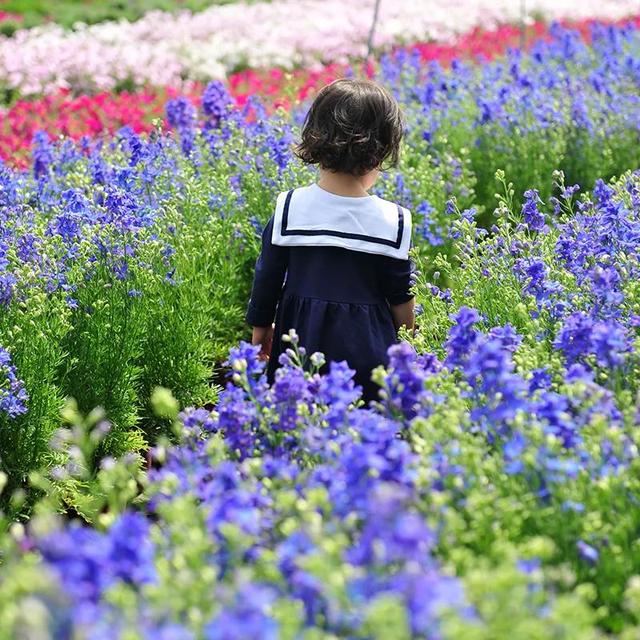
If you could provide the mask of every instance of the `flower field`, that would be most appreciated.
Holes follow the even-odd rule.
[[[32,70],[47,47],[59,75],[21,75],[15,55],[2,58],[14,65],[10,91],[47,95],[11,108],[22,118],[0,168],[0,638],[303,639],[634,639],[640,637],[640,387],[640,30],[625,2],[576,5],[559,1],[539,6],[551,15],[574,20],[602,16],[608,24],[530,25],[528,49],[507,49],[521,34],[507,25],[513,3],[490,3],[502,45],[478,30],[451,44],[392,47],[401,32],[406,45],[478,24],[461,1],[435,31],[400,1],[385,10],[406,12],[413,32],[394,14],[385,15],[379,45],[390,50],[368,65],[347,65],[364,44],[337,31],[325,45],[303,38],[295,20],[311,22],[316,1],[287,4],[290,42],[276,29],[255,61],[242,48],[251,20],[206,62],[228,70],[241,66],[329,64],[314,70],[243,71],[221,83],[212,65],[203,72],[181,41],[208,37],[203,15],[225,16],[235,11],[281,11],[280,4],[217,6],[164,25],[160,16],[69,31],[56,27],[20,32],[12,43],[32,52]],[[287,361],[270,388],[243,319],[261,232],[279,192],[315,178],[291,153],[312,89],[340,73],[369,74],[393,90],[407,118],[406,138],[398,171],[384,173],[375,191],[413,210],[418,332],[390,350],[389,367],[375,371],[380,401],[366,408],[344,362],[319,375],[320,355],[305,354],[292,333]],[[163,76],[136,79],[148,92],[107,93],[119,83],[101,49],[122,36],[155,61]],[[105,66],[76,71],[90,58],[69,53],[87,41]],[[57,141],[31,123],[30,107],[42,124],[71,136]],[[35,135],[28,166],[17,152]],[[54,63],[58,46],[70,65]],[[166,57],[157,59],[153,47],[164,43]],[[101,90],[94,96],[72,95],[87,88]]]
[[[247,67],[253,68],[310,66],[319,62],[348,62],[351,57],[365,57],[374,2],[370,0],[361,4],[307,0],[282,0],[271,3],[236,3],[213,7],[198,13],[184,12],[176,15],[151,11],[138,21],[107,22],[69,31],[56,25],[20,30],[11,37],[0,38],[0,79],[7,89],[25,97],[69,88],[76,91],[109,90],[124,86],[181,86],[185,80],[207,80],[224,77],[227,72]],[[500,24],[518,22],[521,16],[519,4],[504,0],[460,0],[449,4],[435,3],[426,12],[422,5],[411,0],[397,0],[392,3],[382,3],[375,44],[380,49],[401,42],[442,41],[480,26],[490,29]],[[570,0],[537,0],[528,4],[528,15],[542,14],[548,19],[622,19],[637,11],[636,3],[627,0],[617,0],[606,3],[591,0],[577,5]],[[332,20],[333,15],[341,15],[341,21]]]
[[[103,134],[113,134],[123,126],[130,126],[137,134],[152,131],[154,119],[162,118],[166,101],[180,92],[165,87],[135,92],[123,91],[116,93],[106,91],[91,95],[83,94],[75,97],[69,90],[62,90],[37,99],[19,99],[6,108],[0,122],[0,158],[14,165],[28,166],[34,135],[39,131],[48,131],[51,136],[62,135],[78,140],[84,136],[95,138]],[[250,97],[257,95],[273,106],[291,107],[305,101],[309,95],[323,85],[341,76],[346,70],[345,64],[331,63],[316,69],[301,68],[291,71],[275,68],[264,70],[249,69],[228,75],[225,83],[238,106],[244,106]],[[446,65],[456,58],[472,59],[479,58],[489,59],[504,52],[508,46],[517,46],[521,37],[520,28],[504,25],[494,31],[476,30],[457,39],[452,44],[432,43],[415,44],[411,48],[419,52],[422,62],[435,61]],[[527,38],[538,38],[547,32],[547,24],[537,22],[527,27]],[[196,105],[203,89],[202,85],[193,82],[188,93]],[[585,24],[578,24],[586,33],[589,25]]]

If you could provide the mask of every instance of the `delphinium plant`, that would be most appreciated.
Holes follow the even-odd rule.
[[[376,373],[384,392],[376,408],[358,407],[359,393],[346,366],[334,363],[324,377],[313,372],[323,365],[322,356],[297,349],[295,333],[273,388],[266,385],[257,348],[244,344],[232,351],[229,363],[233,375],[214,414],[201,409],[182,413],[182,445],[155,450],[161,467],[152,473],[146,495],[149,517],[129,509],[111,521],[103,533],[74,524],[61,528],[42,512],[26,531],[13,533],[27,552],[20,561],[11,553],[12,571],[3,580],[4,591],[16,594],[12,605],[1,613],[6,628],[24,618],[26,608],[38,603],[41,627],[64,624],[78,635],[201,637],[315,638],[320,637],[459,637],[459,633],[479,638],[598,638],[598,625],[634,637],[634,601],[633,511],[623,507],[632,497],[635,458],[632,438],[610,393],[582,372],[554,389],[529,385],[513,361],[519,336],[505,326],[482,332],[476,312],[462,307],[447,338],[443,358],[418,354],[406,343],[391,349],[389,367]],[[30,590],[17,586],[14,575],[43,575]],[[62,587],[55,599],[46,593],[56,582]]]

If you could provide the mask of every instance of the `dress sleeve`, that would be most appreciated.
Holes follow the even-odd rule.
[[[379,277],[383,294],[390,305],[398,305],[409,301],[414,297],[411,288],[413,281],[414,265],[410,259],[401,259],[389,257],[383,257],[380,263],[379,270]]]
[[[264,327],[271,326],[274,319],[277,303],[281,293],[288,265],[288,259],[289,253],[288,248],[272,244],[273,216],[267,224],[262,235],[262,245],[261,252],[256,263],[254,279],[246,316],[246,320],[251,326]]]

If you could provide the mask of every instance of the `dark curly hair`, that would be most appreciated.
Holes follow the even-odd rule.
[[[388,161],[388,166],[397,166],[404,125],[401,109],[395,99],[385,88],[374,82],[367,80],[339,79],[324,87],[314,101],[305,119],[300,143],[295,148],[296,155],[306,164],[317,164],[324,169],[359,176],[363,175]]]

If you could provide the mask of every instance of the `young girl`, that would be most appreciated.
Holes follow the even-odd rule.
[[[268,378],[273,380],[279,356],[288,347],[280,338],[294,328],[308,354],[319,351],[325,354],[327,362],[344,360],[356,371],[355,382],[363,387],[363,396],[366,401],[377,398],[377,387],[371,380],[371,370],[387,361],[387,348],[397,341],[397,331],[402,326],[414,329],[414,303],[410,288],[411,263],[408,257],[411,238],[411,217],[409,211],[393,203],[368,194],[385,162],[396,165],[403,131],[403,119],[397,102],[382,86],[370,81],[341,79],[323,88],[312,105],[304,124],[301,141],[295,152],[305,163],[319,165],[318,183],[293,189],[278,196],[274,215],[267,224],[262,237],[262,251],[257,261],[247,320],[253,328],[253,344],[261,345],[263,358],[268,358]]]

